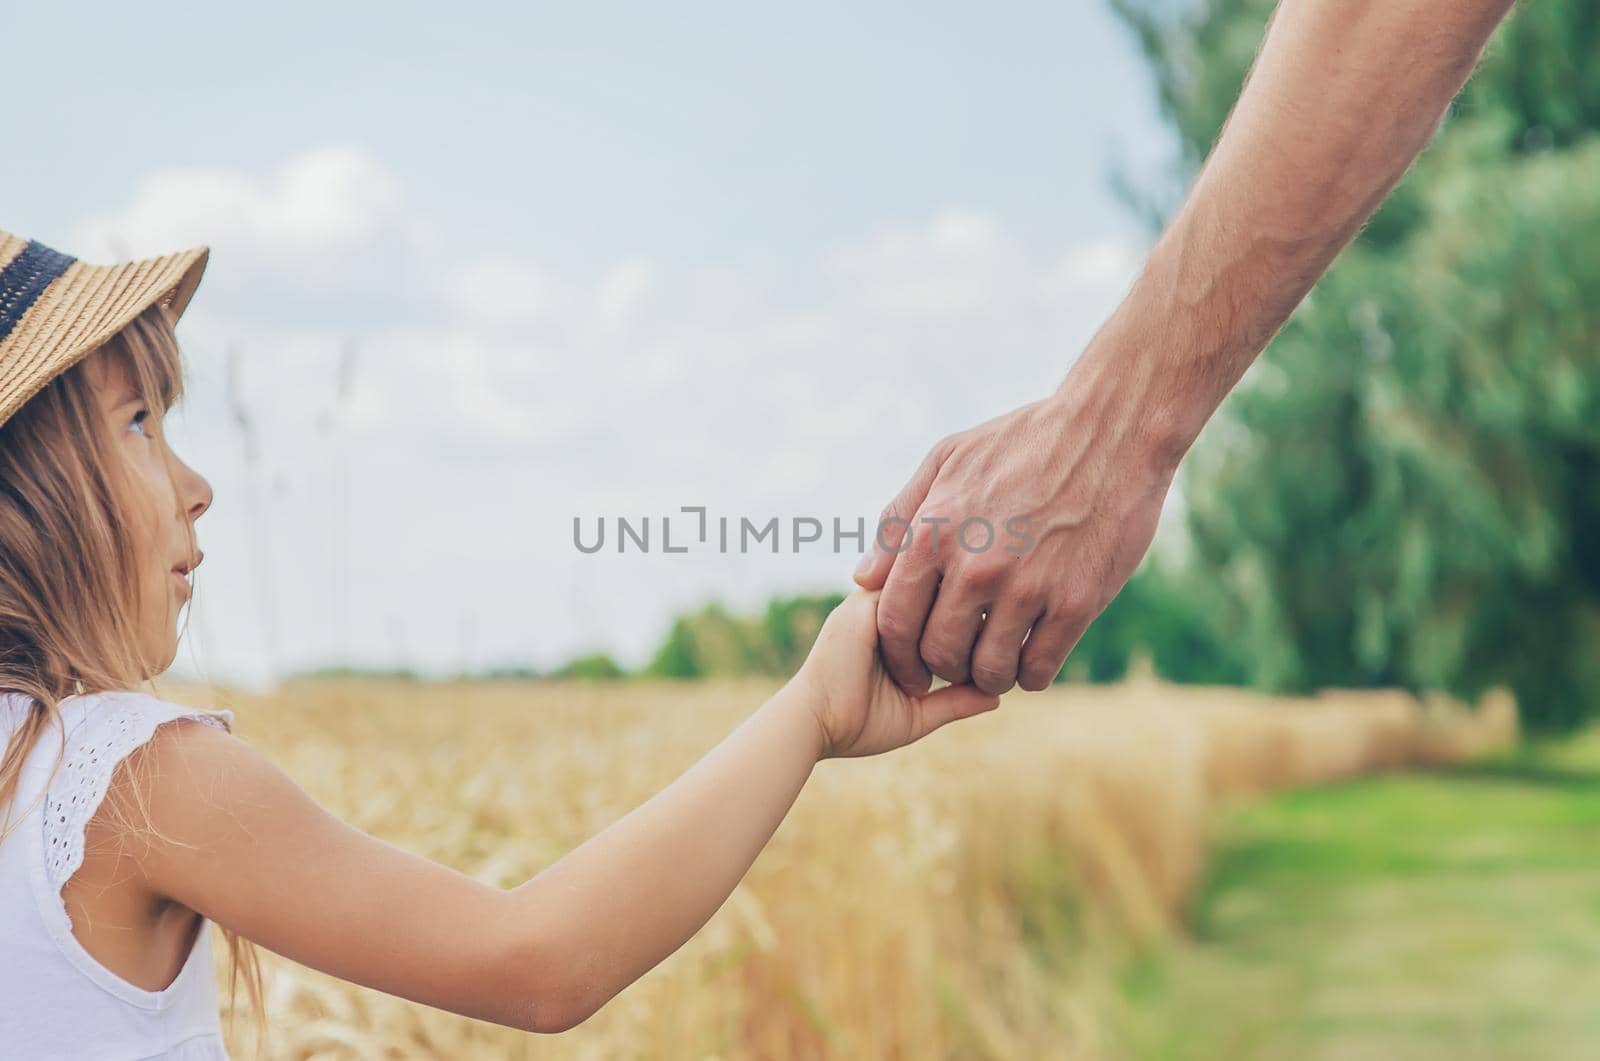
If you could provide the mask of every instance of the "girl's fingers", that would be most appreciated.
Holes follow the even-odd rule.
[[[924,696],[915,698],[916,740],[950,722],[993,710],[1000,705],[1000,696],[986,693],[971,684],[946,686]]]

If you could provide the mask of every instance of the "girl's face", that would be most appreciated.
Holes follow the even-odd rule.
[[[84,366],[115,451],[124,457],[132,494],[125,517],[139,560],[139,587],[141,607],[137,640],[146,661],[159,673],[170,665],[177,653],[177,615],[193,590],[188,575],[200,562],[203,556],[194,539],[194,521],[209,508],[214,494],[207,480],[179,459],[169,447],[164,434],[161,409],[150,407],[138,396],[121,361],[100,352],[86,357]]]

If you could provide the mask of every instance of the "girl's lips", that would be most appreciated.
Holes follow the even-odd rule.
[[[196,549],[192,561],[183,561],[173,566],[171,572],[175,578],[183,584],[183,590],[184,598],[187,599],[192,596],[192,585],[189,578],[194,569],[198,567],[204,557],[204,552]]]

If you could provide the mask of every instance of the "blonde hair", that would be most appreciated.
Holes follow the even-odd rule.
[[[155,412],[169,410],[183,394],[183,361],[169,310],[157,303],[138,316],[104,345],[49,382],[0,427],[0,690],[21,694],[32,703],[0,759],[1,841],[14,828],[12,811],[24,761],[53,721],[62,737],[58,765],[65,743],[59,704],[68,696],[136,687],[153,677],[166,661],[146,660],[135,633],[140,613],[139,555],[124,525],[129,494],[126,467],[114,450],[85,367],[96,357],[114,357],[125,370],[137,396]],[[240,978],[244,979],[255,1020],[258,1052],[265,1032],[259,956],[254,945],[224,927],[231,960],[229,1000],[231,1025]],[[138,821],[120,797],[104,804],[118,833],[158,834],[138,793],[142,778],[130,778]]]

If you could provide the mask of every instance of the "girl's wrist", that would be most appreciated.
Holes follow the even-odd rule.
[[[826,706],[826,694],[810,667],[803,666],[767,703],[764,708],[784,717],[792,724],[814,762],[827,758],[831,742],[823,722]]]

